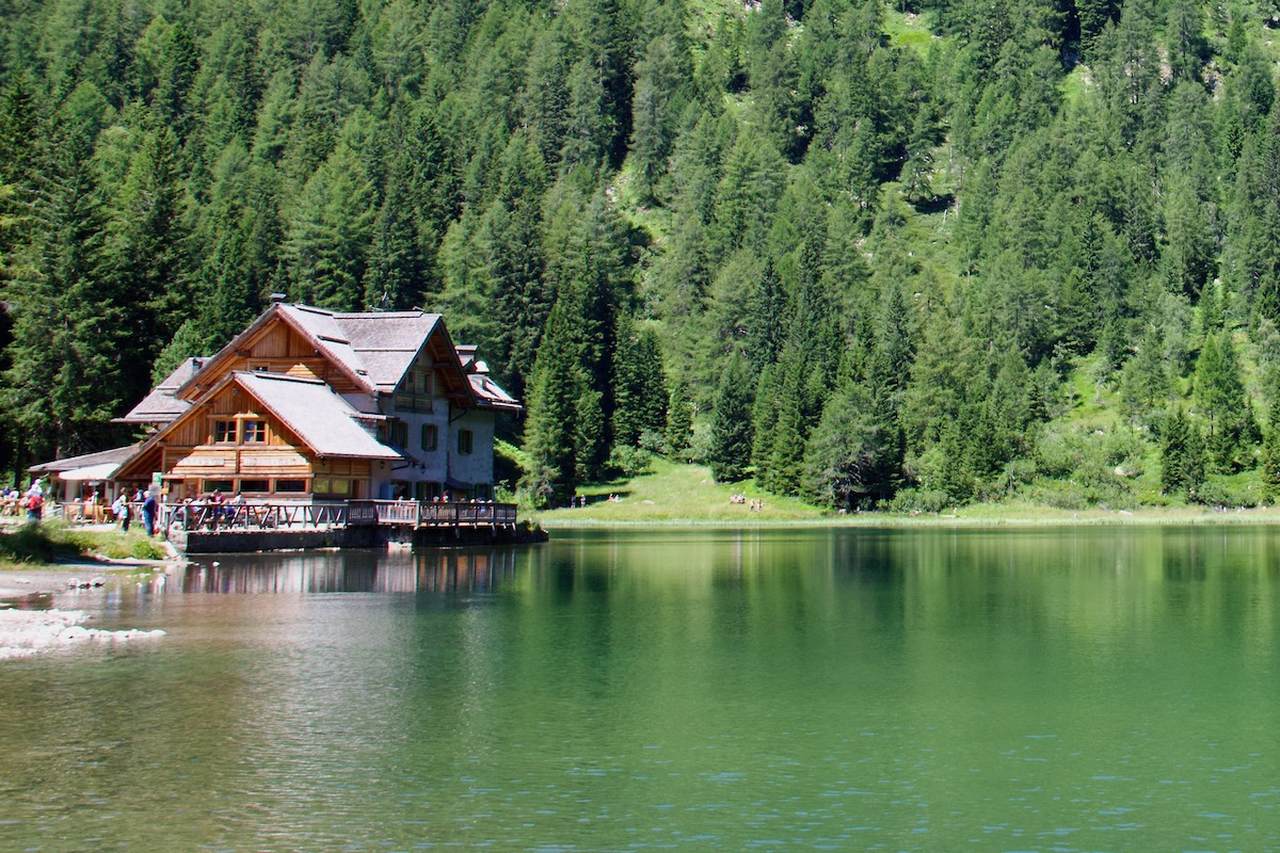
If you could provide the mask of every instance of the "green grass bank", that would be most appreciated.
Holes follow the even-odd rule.
[[[548,529],[603,526],[812,526],[831,525],[885,527],[949,526],[958,527],[1109,525],[1257,524],[1280,523],[1280,506],[1222,510],[1199,505],[1140,506],[1114,509],[1102,507],[1067,509],[1021,500],[969,504],[934,513],[871,512],[841,515],[794,498],[779,497],[760,490],[750,481],[728,484],[716,483],[705,466],[676,464],[656,458],[648,472],[632,478],[581,487],[579,494],[587,498],[587,506],[536,512],[532,518]],[[735,504],[729,499],[736,494],[744,495],[749,504]],[[751,511],[750,500],[764,501],[760,511]]]
[[[142,531],[88,530],[71,528],[58,522],[46,522],[37,525],[25,524],[0,530],[0,570],[7,569],[57,568],[60,564],[81,563],[103,559],[114,560],[164,560],[168,555],[162,543],[154,539],[148,539]]]

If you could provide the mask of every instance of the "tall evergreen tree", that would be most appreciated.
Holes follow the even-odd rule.
[[[751,460],[752,438],[752,384],[748,361],[736,351],[731,357],[718,386],[711,420],[711,442],[708,461],[714,478],[720,482],[731,482],[746,478]]]
[[[82,116],[64,115],[59,122],[35,211],[39,234],[31,266],[23,271],[11,293],[14,318],[5,404],[17,424],[26,432],[32,451],[67,455],[93,448],[113,431],[109,424],[122,402],[123,375],[120,354],[127,344],[122,338],[121,295],[114,290],[118,280],[109,265],[104,239],[105,225],[101,194],[87,165],[93,139],[86,134]]]
[[[349,311],[361,309],[364,295],[363,280],[367,264],[367,253],[376,212],[373,188],[354,150],[344,144],[339,146],[307,182],[290,217],[283,253],[286,260],[291,288],[296,297],[322,307]]]
[[[689,448],[692,437],[694,416],[694,409],[688,385],[682,378],[678,378],[671,386],[667,409],[667,418],[665,436],[666,450],[672,457],[681,458]]]
[[[130,162],[127,173],[113,204],[110,241],[107,247],[114,270],[138,297],[121,307],[129,359],[148,365],[171,339],[190,309],[191,278],[189,237],[185,201],[180,183],[179,156],[175,134],[165,125],[148,128]],[[126,398],[139,399],[147,390],[145,372],[126,373]]]
[[[1188,498],[1193,498],[1204,481],[1205,468],[1203,442],[1198,428],[1187,419],[1180,408],[1176,408],[1168,417],[1162,429],[1161,440],[1161,488],[1165,494],[1180,494]]]
[[[663,364],[657,338],[650,328],[637,328],[629,316],[623,315],[618,322],[616,351],[613,363],[612,387],[615,403],[612,418],[613,441],[616,446],[639,446],[645,437],[661,435],[667,424],[667,391],[664,384]]]

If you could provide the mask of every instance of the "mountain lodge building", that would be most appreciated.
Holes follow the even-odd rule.
[[[215,356],[187,359],[119,421],[153,428],[142,443],[114,451],[113,466],[85,456],[82,469],[72,459],[33,467],[31,471],[56,473],[66,482],[86,479],[90,470],[104,481],[127,485],[151,483],[159,476],[171,503],[220,491],[252,498],[290,501],[411,498],[424,501],[446,493],[452,498],[492,498],[494,426],[498,413],[520,411],[522,406],[493,381],[472,347],[453,344],[441,315],[420,311],[344,313],[277,301]]]

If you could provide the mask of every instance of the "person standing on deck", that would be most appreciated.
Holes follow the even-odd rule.
[[[148,491],[142,505],[142,517],[146,536],[150,539],[155,533],[155,525],[157,510],[157,502],[153,491]]]
[[[123,531],[127,533],[130,525],[129,508],[127,501],[126,494],[122,491],[118,496],[113,504],[112,509],[114,516],[120,521]]]

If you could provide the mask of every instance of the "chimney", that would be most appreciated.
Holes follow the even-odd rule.
[[[279,304],[284,302],[287,298],[287,294],[283,292],[272,292],[270,295],[270,302],[273,304]]]

